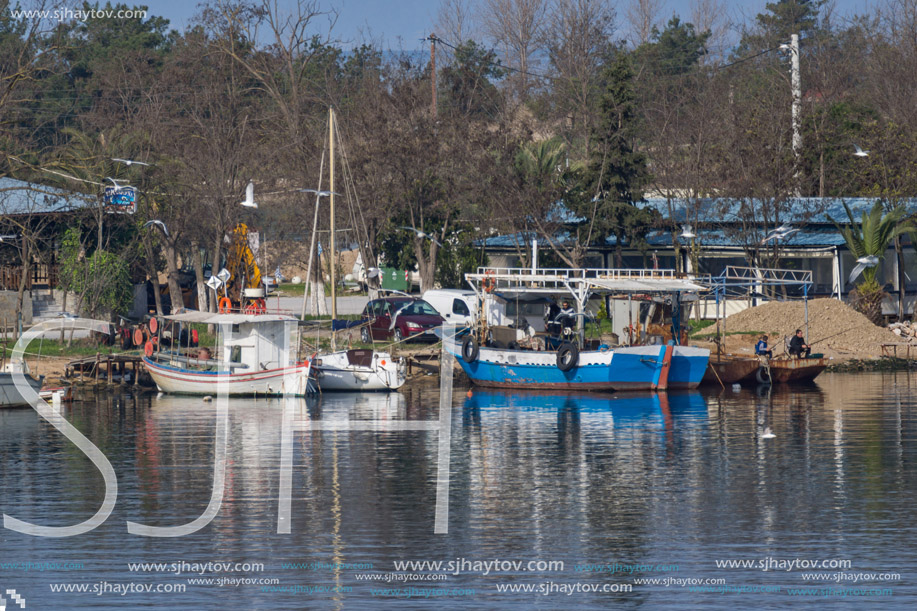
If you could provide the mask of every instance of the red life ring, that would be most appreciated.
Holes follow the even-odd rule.
[[[494,290],[496,286],[495,273],[493,270],[488,270],[490,271],[485,272],[485,277],[482,281],[482,288],[485,292],[490,293]]]
[[[147,357],[151,357],[153,354],[154,349],[153,346],[152,342],[149,341],[148,340],[144,346],[144,353]]]
[[[144,333],[139,327],[134,329],[133,334],[133,344],[138,347],[142,345],[144,340]]]
[[[151,317],[149,321],[149,326],[151,333],[156,334],[158,330],[158,322],[156,318],[155,317]]]
[[[231,300],[227,297],[222,297],[219,302],[219,313],[229,313],[232,308],[232,304]]]
[[[262,314],[266,312],[266,303],[264,299],[259,298],[255,300],[246,307],[245,312],[249,314]]]

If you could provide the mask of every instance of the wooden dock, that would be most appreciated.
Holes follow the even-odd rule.
[[[117,382],[124,383],[126,373],[130,373],[130,383],[137,386],[142,362],[142,355],[137,353],[103,354],[97,353],[96,355],[72,360],[67,365],[65,369],[65,377],[69,379],[78,378],[80,382],[90,381],[95,382],[103,381],[111,384]]]

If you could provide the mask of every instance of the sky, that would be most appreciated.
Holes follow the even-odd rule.
[[[436,21],[440,0],[320,0],[321,7],[335,9],[339,15],[334,30],[334,36],[346,48],[368,39],[381,42],[383,47],[395,49],[402,48],[409,50],[423,47],[420,40],[431,32]],[[126,3],[149,4],[151,13],[168,18],[174,29],[183,30],[192,20],[198,9],[197,0],[134,0]],[[725,0],[729,11],[735,19],[744,16],[750,18],[764,10],[767,0]],[[834,0],[837,14],[844,16],[866,12],[884,0]],[[690,14],[691,0],[665,0],[664,15],[676,13],[684,17]],[[621,15],[627,2],[615,2],[611,3],[618,6],[619,22],[623,21]],[[276,0],[281,7],[295,5],[295,0]]]

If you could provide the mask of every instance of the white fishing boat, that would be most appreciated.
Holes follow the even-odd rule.
[[[290,316],[279,314],[220,314],[192,311],[165,317],[166,321],[180,324],[199,323],[216,325],[218,334],[215,346],[183,351],[180,347],[166,351],[148,351],[143,360],[147,370],[161,392],[180,394],[211,395],[224,394],[238,396],[285,395],[304,396],[308,393],[311,359],[298,360],[299,341],[298,320]]]
[[[364,349],[354,349],[320,355],[313,360],[312,366],[315,383],[321,391],[377,391],[396,390],[406,382],[406,367],[403,361],[394,358],[387,352]]]
[[[24,361],[18,360],[11,360],[5,364],[2,371],[0,371],[0,408],[30,405],[29,403],[22,395],[16,387],[14,378],[15,374],[20,373],[24,375],[25,380],[34,391],[38,393],[43,382],[43,376],[36,378],[31,375],[29,371],[28,366]]]

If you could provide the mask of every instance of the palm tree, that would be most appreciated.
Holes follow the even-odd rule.
[[[862,214],[861,221],[857,221],[846,202],[843,204],[850,223],[841,224],[829,217],[841,233],[849,249],[857,259],[868,256],[874,256],[881,260],[884,256],[890,242],[900,235],[917,229],[910,220],[905,220],[907,215],[905,208],[899,205],[886,212],[881,201],[876,201],[871,210]],[[877,279],[878,265],[864,268],[860,282],[852,296],[854,307],[869,318],[874,324],[882,325],[881,303],[885,295],[882,286]]]

